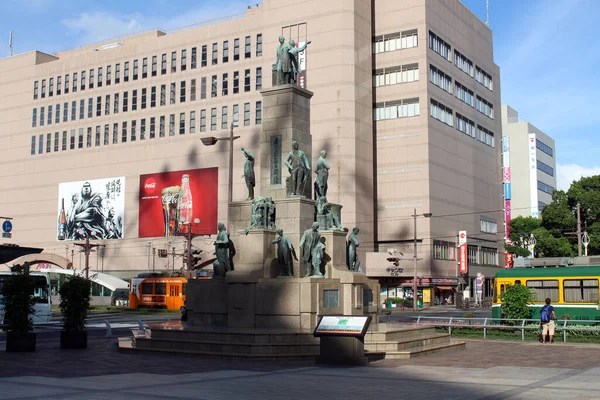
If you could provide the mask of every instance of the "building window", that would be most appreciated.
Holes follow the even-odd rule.
[[[180,103],[182,103],[186,101],[186,81],[181,81],[180,84]]]
[[[190,92],[190,101],[196,101],[196,79],[191,79]]]
[[[452,79],[451,77],[435,67],[430,64],[430,81],[435,85],[449,93],[452,93]]]
[[[106,68],[106,86],[111,85],[111,67],[109,64]]]
[[[127,122],[125,121],[123,122],[122,123],[122,129],[121,142],[123,143],[127,142],[128,137],[127,132]]]
[[[261,101],[257,101],[256,103],[255,114],[255,124],[260,125],[262,122],[262,103]]]
[[[142,69],[142,79],[147,78],[148,62],[148,58],[143,58]]]
[[[99,117],[103,114],[101,114],[102,104],[102,98],[101,96],[97,96],[96,109],[96,116]]]
[[[38,99],[38,88],[39,84],[38,81],[35,81],[34,84],[34,88],[33,99],[36,100]],[[35,141],[35,137],[33,140]],[[33,154],[36,152],[34,151],[35,152],[31,154]]]
[[[60,104],[56,104],[55,109],[55,124],[56,124],[60,123]]]
[[[429,31],[429,47],[434,51],[444,58],[448,61],[451,61],[451,46],[446,42],[436,35],[433,32]]]
[[[469,105],[469,106],[474,107],[474,95],[473,91],[470,90],[462,85],[457,81],[455,81],[455,96],[463,102]]]
[[[259,33],[256,38],[256,55],[257,57],[262,56],[262,35],[263,34]]]
[[[140,122],[140,140],[145,140],[146,132],[146,119],[144,118],[142,118]]]
[[[552,195],[554,188],[551,186],[544,183],[540,181],[538,181],[538,190],[549,194]]]
[[[155,117],[151,117],[150,120],[150,126],[149,137],[150,139],[154,139],[155,137]]]
[[[95,146],[100,146],[100,128],[101,128],[98,124],[95,129]]]
[[[57,152],[59,149],[59,132],[55,132],[54,137],[54,144],[53,149],[54,147],[54,152]],[[47,135],[52,135],[50,134],[49,134]],[[49,148],[48,151],[49,153]]]
[[[221,128],[223,129],[227,129],[228,125],[228,108],[227,106],[223,106],[222,109],[222,121]]]
[[[46,107],[48,108],[47,118],[47,124],[50,125],[52,124],[52,116],[53,118],[52,111],[52,106],[50,105]]]
[[[64,93],[67,94],[69,93],[70,83],[70,79],[69,81],[70,75],[68,74],[65,75],[64,88]]]
[[[173,51],[171,57],[171,73],[175,73],[177,69],[177,62],[176,60],[177,56],[177,52],[175,51]]]
[[[93,98],[91,97],[89,98],[88,99],[88,105],[87,116],[88,118],[92,118],[93,114]]]
[[[132,120],[131,123],[131,141],[136,141],[137,137],[136,130],[137,126],[137,122],[136,120]]]
[[[133,90],[132,93],[132,108],[131,106],[132,111],[136,111],[137,109],[137,90]]]
[[[162,84],[164,85],[161,85],[160,102],[160,106],[162,106],[166,105],[166,85]]]
[[[233,93],[235,94],[239,93],[239,71],[235,71],[233,74]]]
[[[485,247],[481,246],[479,250],[479,260],[481,265],[487,265],[498,266],[498,249],[494,248]]]
[[[493,79],[491,75],[486,72],[478,66],[476,66],[475,73],[475,79],[481,84],[485,87],[492,91],[493,91]]]
[[[51,97],[53,96],[54,88],[54,78],[49,78],[49,85],[48,92],[48,96]]]
[[[104,127],[104,131],[103,144],[105,145],[109,145],[109,124],[105,124]]]
[[[81,72],[80,89],[82,91],[84,91],[86,88],[86,73],[87,72],[83,71]]]
[[[62,134],[62,144],[61,149],[62,151],[66,151],[67,149],[67,131],[63,131]]]
[[[244,106],[244,126],[250,126],[250,103],[245,103]]]
[[[240,105],[237,104],[233,105],[233,120],[234,122],[238,122],[239,120],[239,106]]]
[[[250,58],[251,56],[251,36],[246,36],[245,39],[245,58]]]
[[[201,80],[201,99],[206,99],[206,77],[202,77]]]
[[[115,114],[119,112],[119,93],[115,93],[114,96],[114,102],[113,113]]]
[[[113,134],[112,143],[114,144],[118,144],[118,123],[114,123],[113,126]]]
[[[185,134],[185,113],[180,113],[179,130],[179,134],[181,135]]]
[[[456,260],[456,243],[452,242],[437,240],[433,239],[433,259],[450,260]]]
[[[488,130],[480,125],[477,126],[478,129],[477,136],[478,141],[479,141],[493,148],[495,147],[495,144],[494,133]]]
[[[161,116],[159,121],[159,137],[165,137],[165,116]]]
[[[468,245],[467,248],[467,258],[468,264],[479,264],[478,259],[478,247],[473,245]]]
[[[191,69],[196,69],[197,67],[197,48],[195,47],[194,46],[191,50]]]
[[[85,100],[83,99],[80,100],[79,109],[79,120],[84,119],[85,115]]]
[[[70,134],[70,144],[69,146],[70,150],[76,149],[75,148],[75,129],[71,129]]]
[[[141,93],[141,109],[146,109],[147,101],[147,90],[146,88],[142,88]]]
[[[71,104],[71,121],[75,121],[76,119],[76,101],[72,101]]]
[[[73,93],[77,92],[78,86],[78,75],[75,71],[75,73],[73,73],[73,80],[72,91]]]
[[[98,69],[97,83],[97,87],[102,87],[103,79],[103,69],[104,68],[100,67]]]
[[[44,149],[44,145],[43,141],[44,139],[44,135],[42,134],[41,133],[38,137],[38,154],[43,154]]]
[[[167,55],[165,52],[161,57],[161,75],[162,75],[166,74],[167,68]]]
[[[120,82],[120,65],[118,62],[115,66],[115,84],[119,84]]]
[[[175,134],[175,114],[170,114],[169,125],[169,136],[174,136]]]
[[[453,114],[452,109],[432,99],[431,98],[430,105],[430,116],[450,126],[453,126]]]
[[[235,39],[234,40],[234,51],[233,60],[235,61],[239,60],[240,56],[240,40],[241,39],[237,38]]]
[[[151,89],[151,108],[157,107],[156,106],[156,86],[152,86]]]
[[[418,64],[408,64],[410,65],[398,66],[376,70],[374,73],[374,87],[385,86],[411,82],[419,80],[419,71]]]
[[[186,49],[182,49],[181,52],[181,71],[185,71],[187,68],[187,51]]]
[[[46,79],[42,80],[41,91],[41,98],[45,98],[46,96]]]
[[[537,169],[551,176],[554,176],[554,172],[553,168],[548,165],[544,163],[539,160],[537,160]]]
[[[211,111],[211,125],[210,129],[211,131],[216,130],[217,124],[217,108],[212,108]]]
[[[213,75],[211,79],[211,97],[216,97],[217,95],[217,75]]]
[[[31,138],[31,146],[30,153],[31,155],[35,155],[36,143],[36,137],[34,134]]]
[[[87,128],[86,143],[86,147],[91,147],[92,145],[92,128],[90,127]]]
[[[489,102],[479,96],[476,96],[476,109],[480,112],[492,119],[494,118],[494,112],[492,103]]]
[[[173,81],[170,85],[170,104],[175,104],[176,102],[176,97],[175,99],[176,93],[176,85]]]
[[[37,108],[33,108],[32,117],[32,126],[34,129],[37,125]]]
[[[128,93],[126,90],[123,94],[123,112],[127,112],[128,110]]]
[[[66,103],[63,103],[63,122],[67,122],[68,120],[68,102],[64,102]]]
[[[206,110],[204,109],[202,109],[200,113],[200,132],[205,132],[206,130]]]
[[[212,46],[212,65],[216,65],[218,62],[218,43],[213,43]]]
[[[89,74],[89,88],[92,89],[94,88],[94,69],[90,69]]]
[[[373,54],[392,51],[409,48],[416,47],[418,46],[418,37],[417,30],[411,30],[409,31],[401,32],[378,36],[374,38],[373,45]]]
[[[553,157],[553,149],[549,146],[544,143],[538,139],[536,139],[536,147],[551,157]]]
[[[52,135],[51,133],[47,133],[46,136],[46,153],[50,153],[51,152],[52,144]]]
[[[472,77],[474,76],[474,71],[473,62],[470,60],[465,56],[455,49],[454,50],[454,62],[455,66],[467,74]]]
[[[60,95],[61,95],[62,85],[62,80],[61,82],[62,77],[60,76],[58,76],[57,79],[57,85],[56,90],[57,96]],[[99,86],[101,86],[100,84]]]
[[[538,201],[538,209],[541,211],[547,204],[541,201]]]
[[[157,76],[157,56],[152,56],[152,57],[151,76],[153,77]]]
[[[378,103],[374,105],[374,119],[375,121],[400,118],[417,116],[420,115],[420,104],[418,98],[411,99],[399,100],[390,102]]]
[[[481,218],[480,216],[480,231],[484,233],[487,233],[494,234],[498,233],[497,227],[497,223],[494,221],[489,219]]]
[[[564,289],[564,302],[595,303],[598,301],[598,279],[566,279],[563,281]]]
[[[203,67],[207,66],[207,45],[203,45],[201,49],[201,67]]]
[[[45,122],[45,107],[40,107],[40,115],[39,124],[40,126],[44,126]]]
[[[476,131],[474,122],[458,113],[456,113],[456,129],[474,138],[476,137]]]
[[[223,41],[223,48],[222,61],[223,63],[227,63],[229,59],[229,55],[228,42],[227,40],[225,41]]]
[[[222,77],[222,95],[225,96],[228,94],[228,73],[224,73]]]
[[[129,62],[125,62],[124,65],[124,82],[128,82],[129,80]]]
[[[246,69],[245,72],[244,91],[245,92],[249,92],[251,88],[250,83],[251,74],[251,70],[250,69]]]
[[[194,111],[190,111],[190,116],[189,129],[190,133],[195,133],[196,121],[196,112]]]
[[[262,88],[262,67],[257,67],[256,70],[256,90],[261,90]]]

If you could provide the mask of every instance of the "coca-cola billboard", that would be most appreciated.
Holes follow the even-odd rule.
[[[139,206],[139,224],[138,233],[139,237],[168,237],[176,235],[187,234],[190,228],[193,234],[214,234],[217,230],[218,174],[218,168],[201,169],[177,171],[140,175]]]

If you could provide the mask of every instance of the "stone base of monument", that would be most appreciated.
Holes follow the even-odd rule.
[[[364,342],[362,338],[357,337],[324,336],[319,339],[321,340],[319,356],[315,361],[319,364],[348,365],[365,365],[368,363],[368,359],[365,354]]]

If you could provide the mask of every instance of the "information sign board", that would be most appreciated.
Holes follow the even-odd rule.
[[[371,316],[322,316],[313,334],[315,337],[324,336],[343,336],[364,337],[365,334],[371,322]]]

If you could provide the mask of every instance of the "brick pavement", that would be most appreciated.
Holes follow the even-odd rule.
[[[212,358],[182,355],[121,353],[116,351],[116,338],[90,338],[89,348],[85,350],[59,350],[58,339],[40,341],[36,352],[28,354],[0,353],[0,399],[129,399],[278,399],[379,399],[393,396],[410,399],[555,399],[600,399],[600,345],[550,344],[469,340],[466,350],[408,360],[381,360],[364,367],[345,368],[317,366],[310,360],[280,361]]]

